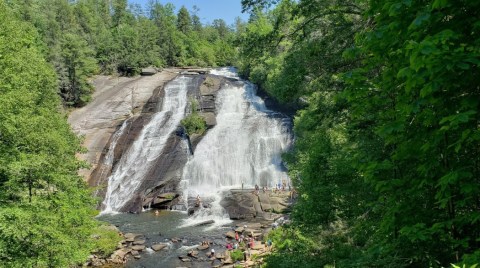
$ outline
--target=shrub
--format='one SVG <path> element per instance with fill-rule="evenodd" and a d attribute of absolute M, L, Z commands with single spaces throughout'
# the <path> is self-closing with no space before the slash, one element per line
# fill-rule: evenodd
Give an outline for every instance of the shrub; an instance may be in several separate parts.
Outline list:
<path fill-rule="evenodd" d="M 236 249 L 236 250 L 231 251 L 230 255 L 232 259 L 234 262 L 238 261 L 242 261 L 243 259 L 243 253 L 240 249 Z"/>
<path fill-rule="evenodd" d="M 188 135 L 197 134 L 201 135 L 205 133 L 206 129 L 206 123 L 203 117 L 195 113 L 191 114 L 182 120 L 181 119 L 181 123 L 185 128 Z"/>
<path fill-rule="evenodd" d="M 94 251 L 98 254 L 105 257 L 111 255 L 115 250 L 118 243 L 123 239 L 119 235 L 117 231 L 113 229 L 108 225 L 99 225 L 94 231 L 93 239 L 94 247 Z"/>

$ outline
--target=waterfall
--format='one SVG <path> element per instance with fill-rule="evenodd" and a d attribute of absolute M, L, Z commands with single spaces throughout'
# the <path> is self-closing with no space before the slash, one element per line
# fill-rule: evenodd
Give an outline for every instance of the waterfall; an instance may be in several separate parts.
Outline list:
<path fill-rule="evenodd" d="M 221 220 L 228 216 L 220 205 L 219 201 L 222 189 L 245 187 L 252 187 L 256 184 L 270 187 L 283 179 L 287 179 L 287 175 L 281 159 L 281 154 L 288 149 L 291 143 L 291 138 L 289 120 L 284 116 L 275 113 L 267 109 L 262 99 L 257 96 L 255 85 L 241 80 L 237 82 L 228 82 L 217 94 L 216 102 L 217 114 L 216 118 L 217 122 L 216 126 L 209 130 L 197 146 L 194 154 L 187 163 L 184 169 L 182 178 L 188 190 L 188 197 L 195 198 L 198 194 L 202 199 L 209 198 L 214 200 L 207 211 L 202 210 L 189 220 L 192 225 L 204 219 Z M 223 68 L 210 73 L 240 80 L 233 68 Z"/>
<path fill-rule="evenodd" d="M 100 175 L 100 178 L 103 178 L 103 174 L 106 172 L 111 171 L 112 167 L 113 167 L 114 155 L 115 148 L 118 141 L 123 134 L 128 124 L 129 119 L 128 119 L 123 122 L 123 123 L 121 127 L 116 131 L 112 137 L 107 154 L 105 155 L 104 164 L 101 169 Z M 97 188 L 94 195 L 97 196 L 98 192 L 100 191 L 99 186 L 101 185 L 97 185 Z M 100 184 L 101 180 L 99 180 Z"/>
<path fill-rule="evenodd" d="M 128 123 L 128 119 L 126 120 L 125 120 L 119 130 L 116 131 L 113 136 L 112 139 L 111 143 L 110 143 L 108 151 L 105 157 L 104 164 L 111 167 L 113 165 L 114 155 L 114 151 L 117 143 L 119 139 L 122 135 Z"/>
<path fill-rule="evenodd" d="M 103 213 L 114 212 L 121 210 L 124 205 L 133 197 L 136 190 L 140 186 L 152 163 L 156 158 L 160 156 L 165 145 L 168 139 L 184 117 L 187 100 L 187 86 L 191 79 L 188 77 L 178 77 L 166 85 L 164 89 L 165 93 L 161 110 L 153 115 L 149 123 L 145 125 L 140 134 L 120 160 L 108 180 L 108 188 L 104 202 L 105 208 Z"/>

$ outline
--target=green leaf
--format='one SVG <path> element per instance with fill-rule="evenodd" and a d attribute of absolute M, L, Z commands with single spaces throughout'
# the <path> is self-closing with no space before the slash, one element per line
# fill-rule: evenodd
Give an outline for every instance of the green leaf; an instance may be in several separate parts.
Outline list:
<path fill-rule="evenodd" d="M 435 0 L 432 5 L 432 9 L 441 9 L 445 7 L 447 7 L 448 3 L 448 0 Z"/>

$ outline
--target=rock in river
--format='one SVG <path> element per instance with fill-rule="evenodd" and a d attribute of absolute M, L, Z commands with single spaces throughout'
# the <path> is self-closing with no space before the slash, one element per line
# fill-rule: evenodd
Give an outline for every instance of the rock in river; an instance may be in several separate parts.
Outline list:
<path fill-rule="evenodd" d="M 155 244 L 150 247 L 155 251 L 159 251 L 165 248 L 166 246 L 167 248 L 167 244 Z"/>
<path fill-rule="evenodd" d="M 235 233 L 232 231 L 227 232 L 226 235 L 225 233 L 226 237 L 233 239 L 235 239 Z"/>

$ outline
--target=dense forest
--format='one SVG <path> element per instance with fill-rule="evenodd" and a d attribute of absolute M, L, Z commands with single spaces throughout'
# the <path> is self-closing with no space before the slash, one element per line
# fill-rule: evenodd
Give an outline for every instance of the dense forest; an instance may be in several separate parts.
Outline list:
<path fill-rule="evenodd" d="M 480 23 L 480 1 L 416 0 L 391 1 L 387 0 L 356 1 L 352 0 L 284 0 L 280 1 L 242 0 L 244 9 L 252 14 L 245 31 L 239 34 L 240 52 L 238 65 L 242 73 L 278 100 L 299 109 L 294 120 L 296 142 L 294 150 L 283 157 L 300 195 L 293 212 L 293 225 L 272 233 L 278 251 L 267 260 L 267 267 L 448 267 L 454 264 L 468 266 L 480 263 Z"/>
<path fill-rule="evenodd" d="M 163 5 L 158 1 L 150 1 L 146 8 L 136 5 L 129 5 L 127 0 L 81 0 L 77 1 L 57 0 L 4 0 L 18 19 L 34 26 L 41 40 L 40 49 L 46 59 L 55 69 L 59 83 L 59 91 L 66 106 L 81 106 L 90 100 L 93 88 L 87 81 L 92 75 L 101 73 L 105 74 L 118 73 L 125 75 L 134 75 L 139 73 L 142 67 L 153 66 L 157 67 L 172 66 L 221 66 L 232 65 L 235 51 L 232 45 L 233 31 L 223 19 L 216 19 L 209 25 L 203 25 L 198 15 L 199 9 L 197 8 L 190 12 L 182 6 L 176 15 L 174 5 L 169 3 Z M 242 22 L 237 20 L 237 26 L 241 28 Z"/>

